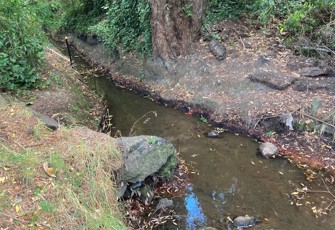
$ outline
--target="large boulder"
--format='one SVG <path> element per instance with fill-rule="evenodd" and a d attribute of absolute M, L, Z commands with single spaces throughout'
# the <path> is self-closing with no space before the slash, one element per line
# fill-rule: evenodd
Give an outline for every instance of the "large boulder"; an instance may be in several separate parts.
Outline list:
<path fill-rule="evenodd" d="M 176 150 L 172 144 L 166 140 L 162 138 L 154 136 L 135 136 L 133 137 L 122 137 L 116 139 L 118 145 L 122 153 L 124 162 L 124 167 L 119 173 L 121 181 L 126 182 L 134 183 L 143 181 L 149 176 L 156 173 L 160 174 L 162 176 L 168 177 L 172 175 L 172 169 L 176 167 L 177 163 L 177 159 Z"/>

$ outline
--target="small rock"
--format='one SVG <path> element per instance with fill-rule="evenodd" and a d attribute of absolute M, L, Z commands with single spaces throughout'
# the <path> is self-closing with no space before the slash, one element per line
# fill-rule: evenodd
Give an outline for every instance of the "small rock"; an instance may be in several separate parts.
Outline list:
<path fill-rule="evenodd" d="M 160 210 L 165 210 L 169 208 L 172 208 L 173 206 L 173 201 L 169 199 L 165 198 L 161 198 L 163 199 L 160 199 L 155 209 L 154 213 L 155 213 Z"/>
<path fill-rule="evenodd" d="M 262 143 L 259 147 L 259 151 L 263 157 L 270 158 L 268 157 L 273 157 L 277 156 L 279 151 L 278 152 L 278 148 L 273 144 L 269 142 L 264 142 L 266 143 Z"/>
<path fill-rule="evenodd" d="M 326 71 L 321 69 L 318 67 L 310 67 L 302 69 L 301 73 L 300 71 L 300 76 L 303 77 L 317 77 L 326 75 Z"/>
<path fill-rule="evenodd" d="M 207 133 L 207 137 L 212 138 L 222 138 L 223 136 L 223 134 L 226 130 L 222 128 L 216 127 L 218 128 L 216 128 L 212 130 Z"/>
<path fill-rule="evenodd" d="M 257 223 L 261 221 L 256 217 L 250 216 L 239 216 L 233 219 L 233 225 L 239 229 L 241 229 L 255 226 L 256 224 Z"/>
<path fill-rule="evenodd" d="M 329 77 L 335 77 L 335 67 L 327 67 L 325 71 L 325 72 L 328 78 Z"/>
<path fill-rule="evenodd" d="M 219 133 L 215 130 L 211 130 L 211 131 L 207 133 L 207 137 L 218 137 L 219 135 Z"/>
<path fill-rule="evenodd" d="M 227 52 L 225 46 L 222 44 L 221 44 L 215 40 L 214 39 L 209 42 L 209 48 L 211 53 L 219 60 L 224 60 L 226 57 Z"/>
<path fill-rule="evenodd" d="M 58 122 L 51 118 L 43 114 L 37 112 L 33 110 L 32 109 L 32 113 L 40 119 L 44 124 L 44 125 L 53 130 L 57 130 L 60 126 L 60 124 Z"/>
<path fill-rule="evenodd" d="M 294 130 L 293 125 L 293 119 L 294 121 L 292 114 L 290 113 L 281 113 L 280 115 L 280 119 L 281 123 L 285 125 L 289 130 Z"/>

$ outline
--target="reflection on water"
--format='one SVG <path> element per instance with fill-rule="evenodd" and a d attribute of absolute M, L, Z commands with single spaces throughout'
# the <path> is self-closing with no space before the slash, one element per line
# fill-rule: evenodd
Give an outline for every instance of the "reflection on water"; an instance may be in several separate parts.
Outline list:
<path fill-rule="evenodd" d="M 206 225 L 206 218 L 201 207 L 199 202 L 195 194 L 192 192 L 193 188 L 189 187 L 186 194 L 184 199 L 185 201 L 185 206 L 187 214 L 186 215 L 186 229 L 189 230 L 195 230 L 199 228 L 200 227 L 205 227 Z"/>
<path fill-rule="evenodd" d="M 283 159 L 269 160 L 256 156 L 258 144 L 243 136 L 237 136 L 231 133 L 225 133 L 223 139 L 206 139 L 203 134 L 211 129 L 205 124 L 200 124 L 198 119 L 186 116 L 179 112 L 156 104 L 140 97 L 128 91 L 117 88 L 107 80 L 103 78 L 93 78 L 91 84 L 106 101 L 113 116 L 112 122 L 123 135 L 127 136 L 132 126 L 136 123 L 136 135 L 156 135 L 170 140 L 179 151 L 181 156 L 197 173 L 190 175 L 191 186 L 183 198 L 173 198 L 175 210 L 182 218 L 178 226 L 164 226 L 164 229 L 182 229 L 192 230 L 207 226 L 215 227 L 219 229 L 230 229 L 225 220 L 229 217 L 244 215 L 261 217 L 264 221 L 252 229 L 321 229 L 330 230 L 335 229 L 335 219 L 316 219 L 312 217 L 310 207 L 304 209 L 291 205 L 290 194 L 293 184 L 307 183 L 302 172 Z M 149 124 L 137 120 L 149 111 L 157 111 L 158 117 L 151 117 Z"/>

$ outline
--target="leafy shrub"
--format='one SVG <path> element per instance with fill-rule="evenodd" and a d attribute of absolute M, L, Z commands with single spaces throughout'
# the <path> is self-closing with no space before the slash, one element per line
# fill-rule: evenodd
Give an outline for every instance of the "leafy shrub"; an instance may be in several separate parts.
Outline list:
<path fill-rule="evenodd" d="M 259 15 L 259 19 L 265 26 L 273 23 L 274 19 L 278 19 L 281 21 L 280 28 L 280 32 L 288 31 L 291 35 L 304 34 L 308 34 L 317 28 L 325 24 L 329 23 L 333 20 L 332 16 L 335 12 L 335 2 L 330 0 L 257 0 L 255 3 L 254 8 Z"/>
<path fill-rule="evenodd" d="M 205 24 L 212 24 L 218 21 L 219 20 L 227 18 L 235 18 L 237 17 L 242 13 L 250 12 L 253 8 L 253 3 L 254 5 L 255 0 L 232 0 L 228 1 L 218 0 L 208 0 L 207 3 L 206 7 Z"/>
<path fill-rule="evenodd" d="M 19 87 L 28 88 L 35 85 L 39 80 L 37 73 L 37 68 L 42 64 L 43 58 L 43 41 L 41 37 L 42 32 L 33 10 L 32 12 L 29 3 L 30 2 L 19 0 L 8 0 L 4 1 L 0 1 L 0 31 L 1 29 L 0 38 L 0 88 L 3 89 L 15 90 Z"/>
<path fill-rule="evenodd" d="M 71 31 L 78 35 L 87 33 L 89 27 L 96 24 L 101 20 L 101 16 L 107 12 L 106 4 L 108 4 L 109 0 L 74 0 L 70 1 L 66 0 L 59 0 L 60 4 L 60 11 L 64 12 L 59 15 L 60 19 L 60 26 L 62 30 Z"/>
<path fill-rule="evenodd" d="M 152 49 L 151 38 L 150 15 L 150 8 L 149 1 L 145 0 L 131 1 L 133 0 L 115 0 L 109 5 L 105 5 L 108 10 L 105 20 L 90 28 L 91 33 L 97 34 L 107 48 L 111 50 L 116 49 L 120 44 L 124 51 L 137 51 L 143 54 L 150 54 Z"/>

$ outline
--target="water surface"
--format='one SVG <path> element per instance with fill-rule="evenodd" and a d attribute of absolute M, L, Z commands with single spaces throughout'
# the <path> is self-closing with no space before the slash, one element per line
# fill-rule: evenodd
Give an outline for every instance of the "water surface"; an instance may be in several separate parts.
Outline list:
<path fill-rule="evenodd" d="M 99 78 L 89 78 L 89 85 L 104 98 L 113 116 L 114 134 L 118 129 L 117 136 L 128 136 L 133 129 L 135 135 L 156 135 L 168 139 L 174 144 L 180 155 L 194 172 L 190 176 L 191 185 L 187 190 L 186 195 L 181 198 L 173 198 L 176 211 L 181 217 L 178 226 L 170 225 L 161 226 L 161 229 L 179 229 L 192 230 L 207 226 L 215 227 L 219 229 L 234 229 L 226 222 L 226 218 L 241 215 L 258 216 L 264 221 L 260 224 L 252 229 L 335 229 L 335 222 L 333 217 L 316 219 L 311 213 L 311 209 L 291 205 L 290 193 L 293 192 L 294 185 L 306 182 L 302 171 L 283 159 L 264 159 L 256 155 L 258 144 L 248 137 L 227 132 L 222 139 L 212 139 L 205 137 L 204 133 L 214 128 L 200 122 L 198 118 L 188 116 L 179 111 L 156 104 L 148 99 L 142 98 L 130 91 L 116 87 L 113 83 L 103 77 Z"/>

